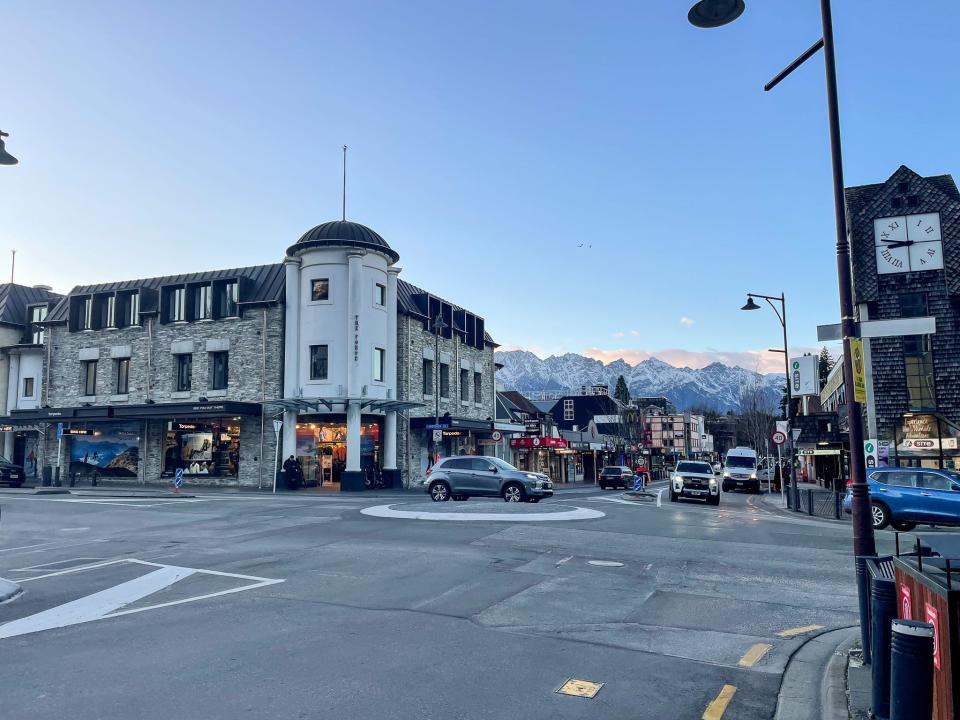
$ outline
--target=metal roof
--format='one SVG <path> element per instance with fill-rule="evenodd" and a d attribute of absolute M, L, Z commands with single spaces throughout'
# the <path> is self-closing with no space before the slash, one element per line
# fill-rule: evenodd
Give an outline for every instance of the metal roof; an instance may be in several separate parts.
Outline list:
<path fill-rule="evenodd" d="M 398 301 L 398 311 L 424 320 L 428 319 L 428 308 L 420 302 L 417 296 L 424 297 L 428 296 L 433 297 L 451 306 L 454 311 L 470 312 L 473 316 L 477 314 L 412 284 L 398 277 L 398 287 L 397 291 Z M 496 346 L 497 344 L 485 329 L 484 334 L 484 342 Z M 457 323 L 455 322 L 455 329 L 462 330 Z"/>
<path fill-rule="evenodd" d="M 374 250 L 389 256 L 396 263 L 399 259 L 399 254 L 391 248 L 384 238 L 370 228 L 359 223 L 344 220 L 325 222 L 307 231 L 298 241 L 287 250 L 287 255 L 293 255 L 304 249 L 315 247 L 339 247 L 343 246 L 364 248 Z"/>
<path fill-rule="evenodd" d="M 21 327 L 25 327 L 27 323 L 27 306 L 45 304 L 52 302 L 59 301 L 63 296 L 44 288 L 32 287 L 11 283 L 0 284 L 0 324 Z"/>

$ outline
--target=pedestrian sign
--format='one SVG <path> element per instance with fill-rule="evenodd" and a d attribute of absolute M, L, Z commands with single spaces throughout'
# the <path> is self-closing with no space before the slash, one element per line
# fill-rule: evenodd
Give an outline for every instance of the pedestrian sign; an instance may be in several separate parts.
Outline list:
<path fill-rule="evenodd" d="M 443 431 L 439 429 L 435 429 L 433 432 L 433 441 L 438 442 L 442 441 L 443 437 Z"/>
<path fill-rule="evenodd" d="M 867 399 L 866 394 L 865 365 L 864 358 L 863 341 L 859 338 L 849 338 L 853 375 L 855 402 L 862 403 L 866 403 Z"/>
<path fill-rule="evenodd" d="M 63 423 L 61 422 L 62 423 L 57 423 L 57 431 L 56 435 L 58 440 L 62 438 L 63 432 Z"/>

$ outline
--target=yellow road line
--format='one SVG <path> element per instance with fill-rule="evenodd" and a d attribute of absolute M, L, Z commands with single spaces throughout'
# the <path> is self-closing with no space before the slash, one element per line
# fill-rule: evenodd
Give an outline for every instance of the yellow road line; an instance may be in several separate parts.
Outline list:
<path fill-rule="evenodd" d="M 772 646 L 768 644 L 759 643 L 752 646 L 739 661 L 738 665 L 742 667 L 751 667 L 761 660 L 772 647 Z"/>
<path fill-rule="evenodd" d="M 781 637 L 788 638 L 822 629 L 823 629 L 823 625 L 810 625 L 806 626 L 798 627 L 775 633 Z"/>
<path fill-rule="evenodd" d="M 702 720 L 721 720 L 737 689 L 734 685 L 724 685 L 717 697 L 707 707 L 702 716 Z"/>

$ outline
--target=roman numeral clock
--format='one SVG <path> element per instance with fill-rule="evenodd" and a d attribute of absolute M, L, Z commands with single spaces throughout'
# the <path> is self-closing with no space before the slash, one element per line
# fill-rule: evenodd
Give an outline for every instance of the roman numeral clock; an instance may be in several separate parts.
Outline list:
<path fill-rule="evenodd" d="M 879 274 L 890 274 L 943 269 L 943 250 L 939 212 L 910 215 L 880 218 L 874 220 L 874 232 L 877 270 Z"/>

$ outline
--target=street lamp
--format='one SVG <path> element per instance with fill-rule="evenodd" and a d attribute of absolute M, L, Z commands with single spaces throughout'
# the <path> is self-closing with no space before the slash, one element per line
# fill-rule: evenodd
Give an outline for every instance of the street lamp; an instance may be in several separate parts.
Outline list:
<path fill-rule="evenodd" d="M 856 399 L 850 339 L 858 337 L 853 304 L 849 241 L 847 235 L 835 54 L 831 2 L 827 0 L 820 0 L 822 31 L 822 37 L 763 87 L 765 91 L 769 91 L 822 48 L 824 53 L 836 231 L 836 255 L 840 306 L 841 334 L 843 341 L 843 377 L 848 410 L 851 475 L 853 542 L 855 556 L 874 556 L 876 552 L 869 496 L 865 478 L 862 409 Z M 688 12 L 688 20 L 697 27 L 717 27 L 733 21 L 743 12 L 741 0 L 701 0 Z"/>
<path fill-rule="evenodd" d="M 0 131 L 0 165 L 15 165 L 18 163 L 18 159 L 5 150 L 5 144 L 2 138 L 10 136 L 7 132 Z"/>
<path fill-rule="evenodd" d="M 439 425 L 440 384 L 439 340 L 442 333 L 448 326 L 444 321 L 439 311 L 434 322 L 435 344 L 434 372 L 435 376 L 435 430 Z M 434 448 L 436 452 L 436 444 L 434 441 Z"/>
<path fill-rule="evenodd" d="M 783 331 L 783 350 L 771 349 L 772 352 L 783 353 L 784 357 L 787 400 L 787 405 L 784 411 L 784 419 L 788 419 L 791 432 L 787 432 L 788 440 L 788 454 L 791 482 L 795 498 L 799 497 L 796 481 L 796 474 L 794 466 L 794 453 L 792 433 L 794 418 L 794 411 L 789 368 L 789 357 L 785 297 L 783 293 L 779 296 L 767 296 L 762 294 L 750 293 L 747 298 L 747 302 L 742 306 L 740 310 L 749 311 L 763 309 L 754 301 L 754 297 L 765 299 L 777 316 Z M 781 307 L 779 311 L 772 301 L 778 301 Z M 781 470 L 781 485 L 783 480 Z"/>

